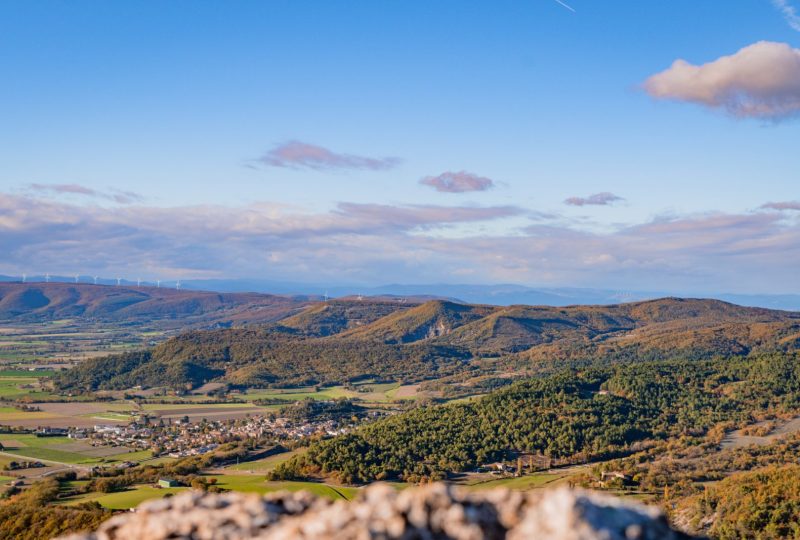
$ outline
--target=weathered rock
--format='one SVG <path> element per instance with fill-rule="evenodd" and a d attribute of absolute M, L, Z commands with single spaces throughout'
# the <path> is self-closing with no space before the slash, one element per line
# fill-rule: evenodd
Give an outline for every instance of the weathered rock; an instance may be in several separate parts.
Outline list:
<path fill-rule="evenodd" d="M 581 540 L 675 540 L 689 537 L 671 529 L 659 510 L 605 495 L 585 491 L 562 489 L 525 494 L 502 489 L 470 494 L 444 483 L 401 491 L 379 484 L 365 489 L 356 500 L 331 502 L 306 493 L 287 493 L 271 494 L 264 497 L 235 493 L 216 495 L 193 492 L 142 504 L 135 512 L 119 515 L 104 523 L 97 532 L 70 536 L 68 540 L 160 540 L 164 539 L 227 540 L 259 539 L 268 540 L 321 539 L 443 539 L 466 540 L 494 539 Z"/>

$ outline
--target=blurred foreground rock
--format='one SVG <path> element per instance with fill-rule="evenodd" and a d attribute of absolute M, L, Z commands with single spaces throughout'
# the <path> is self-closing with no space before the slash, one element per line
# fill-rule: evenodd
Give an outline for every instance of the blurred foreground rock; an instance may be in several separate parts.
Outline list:
<path fill-rule="evenodd" d="M 223 540 L 258 539 L 280 540 L 299 539 L 450 539 L 467 540 L 490 539 L 586 540 L 683 539 L 688 537 L 671 529 L 659 510 L 597 493 L 565 489 L 522 493 L 501 489 L 475 493 L 470 493 L 442 484 L 400 491 L 381 484 L 366 488 L 356 500 L 332 502 L 306 493 L 276 493 L 262 497 L 240 493 L 208 494 L 189 492 L 170 498 L 143 503 L 135 512 L 118 515 L 103 524 L 97 532 L 70 536 L 70 540 L 150 540 L 173 539 Z"/>

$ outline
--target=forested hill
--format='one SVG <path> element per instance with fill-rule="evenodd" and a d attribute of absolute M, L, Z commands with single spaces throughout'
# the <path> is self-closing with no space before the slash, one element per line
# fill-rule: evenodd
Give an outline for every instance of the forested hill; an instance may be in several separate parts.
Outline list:
<path fill-rule="evenodd" d="M 300 313 L 272 324 L 255 327 L 188 332 L 144 352 L 90 360 L 56 378 L 56 385 L 65 390 L 125 389 L 132 386 L 199 385 L 211 379 L 247 386 L 283 386 L 344 383 L 364 378 L 412 382 L 456 374 L 466 376 L 511 371 L 522 376 L 548 364 L 559 366 L 625 359 L 706 358 L 721 355 L 730 356 L 765 351 L 791 351 L 800 347 L 800 313 L 742 307 L 718 301 L 672 298 L 612 306 L 578 306 L 561 308 L 522 306 L 501 307 L 465 305 L 441 300 L 415 304 L 384 300 L 354 299 L 315 304 Z"/>
<path fill-rule="evenodd" d="M 699 436 L 720 423 L 748 423 L 766 413 L 796 415 L 800 409 L 800 363 L 797 354 L 772 354 L 742 358 L 689 361 L 651 362 L 563 372 L 521 382 L 474 401 L 420 408 L 366 425 L 353 432 L 311 444 L 307 453 L 277 467 L 272 479 L 293 479 L 328 476 L 349 484 L 396 478 L 411 482 L 443 478 L 449 473 L 462 471 L 525 454 L 544 455 L 563 465 L 628 453 L 646 441 L 658 441 L 684 436 Z"/>
<path fill-rule="evenodd" d="M 61 282 L 40 283 L 0 282 L 0 321 L 15 322 L 42 322 L 71 318 L 81 318 L 118 323 L 149 323 L 155 320 L 179 319 L 182 325 L 188 327 L 192 326 L 235 325 L 249 323 L 265 323 L 284 318 L 298 311 L 310 304 L 309 298 L 281 296 L 253 293 L 221 293 L 202 291 L 178 290 L 170 288 L 99 285 Z"/>

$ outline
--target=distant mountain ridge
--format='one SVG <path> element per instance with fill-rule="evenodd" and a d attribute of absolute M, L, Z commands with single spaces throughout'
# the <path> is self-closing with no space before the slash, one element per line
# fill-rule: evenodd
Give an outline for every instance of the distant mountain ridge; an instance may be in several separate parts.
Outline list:
<path fill-rule="evenodd" d="M 310 298 L 269 295 L 258 293 L 220 293 L 203 291 L 181 290 L 170 288 L 101 285 L 57 282 L 42 283 L 1 282 L 0 287 L 0 320 L 19 322 L 39 322 L 76 317 L 111 322 L 136 322 L 173 319 L 188 327 L 197 324 L 203 326 L 219 325 L 224 326 L 252 323 L 264 323 L 281 319 L 300 310 L 311 302 Z"/>
<path fill-rule="evenodd" d="M 569 287 L 533 287 L 515 284 L 390 284 L 377 286 L 295 283 L 255 280 L 190 280 L 185 282 L 188 287 L 208 290 L 229 291 L 256 291 L 287 294 L 323 294 L 327 291 L 333 298 L 356 295 L 376 296 L 423 297 L 456 300 L 471 304 L 568 306 L 573 305 L 608 305 L 678 296 L 683 297 L 690 296 L 721 300 L 746 306 L 795 311 L 800 311 L 800 294 L 750 294 L 720 293 L 711 291 L 690 295 L 668 291 L 619 290 L 609 289 Z"/>
<path fill-rule="evenodd" d="M 439 300 L 415 304 L 364 299 L 335 300 L 311 305 L 299 313 L 267 325 L 184 333 L 142 353 L 89 361 L 59 376 L 57 383 L 64 389 L 128 388 L 137 385 L 199 385 L 212 379 L 244 386 L 288 386 L 312 384 L 341 384 L 365 378 L 411 382 L 459 374 L 463 377 L 504 372 L 529 373 L 544 366 L 584 365 L 592 362 L 747 355 L 752 352 L 800 350 L 800 313 L 744 307 L 715 300 L 667 298 L 649 301 L 608 306 L 574 306 L 568 307 L 471 305 Z"/>
<path fill-rule="evenodd" d="M 260 293 L 277 295 L 321 297 L 327 294 L 332 298 L 341 298 L 355 296 L 391 298 L 442 299 L 474 304 L 571 306 L 576 305 L 609 305 L 671 297 L 697 297 L 720 300 L 745 306 L 794 311 L 800 311 L 800 294 L 748 294 L 707 291 L 695 294 L 672 291 L 617 290 L 611 289 L 568 287 L 534 287 L 516 284 L 390 284 L 374 286 L 350 285 L 335 283 L 308 283 L 255 279 L 190 279 L 182 281 L 182 289 L 234 293 Z M 52 276 L 50 280 L 72 283 L 74 278 L 63 276 Z M 115 285 L 116 280 L 100 278 L 99 284 Z M 0 281 L 19 281 L 20 277 L 0 276 Z M 164 287 L 175 288 L 176 281 L 164 282 Z M 134 282 L 122 279 L 122 286 L 133 286 Z M 29 279 L 43 281 L 44 275 Z M 148 281 L 147 286 L 156 285 Z"/>

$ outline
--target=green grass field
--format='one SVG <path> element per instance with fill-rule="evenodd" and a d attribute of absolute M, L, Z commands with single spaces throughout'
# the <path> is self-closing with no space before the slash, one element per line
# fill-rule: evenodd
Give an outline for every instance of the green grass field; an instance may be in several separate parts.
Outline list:
<path fill-rule="evenodd" d="M 67 443 L 71 441 L 71 439 L 64 437 L 38 437 L 32 434 L 12 434 L 0 434 L 0 442 L 7 446 L 7 441 L 15 441 L 26 447 L 44 447 Z"/>
<path fill-rule="evenodd" d="M 253 405 L 246 403 L 221 403 L 205 404 L 186 402 L 188 403 L 179 403 L 161 404 L 149 403 L 142 406 L 144 410 L 149 411 L 157 410 L 172 411 L 179 413 L 182 411 L 191 411 L 199 409 L 221 409 L 221 410 L 233 408 L 248 408 Z"/>
<path fill-rule="evenodd" d="M 77 464 L 88 464 L 97 463 L 101 460 L 81 454 L 44 447 L 35 448 L 20 448 L 8 451 L 11 453 L 35 460 L 48 460 L 62 463 Z"/>
<path fill-rule="evenodd" d="M 11 378 L 13 377 L 30 378 L 36 379 L 42 377 L 51 377 L 56 373 L 53 371 L 38 371 L 34 372 L 26 370 L 0 370 L 0 378 Z"/>
<path fill-rule="evenodd" d="M 259 460 L 245 462 L 230 466 L 226 469 L 236 471 L 251 471 L 265 473 L 275 468 L 277 465 L 286 461 L 292 457 L 300 454 L 306 451 L 305 447 L 293 451 L 272 455 Z"/>
<path fill-rule="evenodd" d="M 289 401 L 297 401 L 309 398 L 317 400 L 331 400 L 341 398 L 347 398 L 358 399 L 365 402 L 380 403 L 392 402 L 396 399 L 415 399 L 415 396 L 396 398 L 395 395 L 401 387 L 399 383 L 370 383 L 357 386 L 365 391 L 353 391 L 340 386 L 321 388 L 315 391 L 315 387 L 307 387 L 280 389 L 251 389 L 241 396 L 248 401 L 261 399 L 277 399 Z"/>
<path fill-rule="evenodd" d="M 305 490 L 320 496 L 336 499 L 351 499 L 357 491 L 355 488 L 348 488 L 310 482 L 266 482 L 263 476 L 257 475 L 218 475 L 206 477 L 217 479 L 217 485 L 226 489 L 239 492 L 263 494 L 280 490 L 295 491 Z M 189 489 L 184 487 L 172 488 L 155 488 L 149 485 L 141 485 L 122 491 L 108 494 L 98 493 L 88 493 L 62 500 L 62 504 L 72 505 L 91 501 L 95 501 L 107 508 L 118 510 L 126 510 L 134 507 L 146 500 L 161 498 L 170 493 L 174 494 Z"/>
<path fill-rule="evenodd" d="M 82 463 L 89 464 L 99 462 L 100 459 L 78 453 L 56 449 L 54 446 L 71 442 L 67 437 L 38 437 L 28 434 L 0 434 L 0 442 L 5 448 L 5 452 L 33 460 L 49 460 L 64 463 L 77 464 Z"/>
<path fill-rule="evenodd" d="M 134 507 L 147 500 L 162 498 L 169 493 L 176 494 L 189 488 L 155 488 L 151 486 L 142 485 L 127 490 L 107 494 L 97 493 L 91 493 L 63 499 L 63 504 L 72 505 L 87 502 L 95 501 L 107 508 L 115 510 L 126 510 Z"/>
<path fill-rule="evenodd" d="M 92 418 L 102 420 L 108 420 L 115 421 L 128 422 L 132 420 L 132 415 L 115 412 L 105 412 L 101 413 L 82 415 L 87 418 Z"/>
<path fill-rule="evenodd" d="M 568 473 L 539 473 L 513 478 L 503 478 L 465 485 L 466 489 L 477 490 L 489 489 L 501 487 L 523 491 L 540 488 L 552 485 L 570 476 Z"/>
<path fill-rule="evenodd" d="M 356 397 L 358 393 L 347 390 L 342 387 L 337 387 L 323 388 L 316 392 L 313 387 L 302 387 L 300 388 L 278 389 L 250 389 L 247 393 L 242 395 L 242 398 L 248 401 L 252 401 L 260 399 L 280 399 L 292 401 L 302 400 L 308 398 L 319 400 L 329 400 L 346 397 Z"/>
<path fill-rule="evenodd" d="M 267 482 L 262 475 L 226 475 L 207 476 L 207 478 L 216 478 L 218 486 L 232 491 L 263 494 L 271 492 L 285 490 L 294 492 L 304 490 L 315 494 L 333 499 L 350 499 L 358 492 L 356 488 L 333 486 L 327 484 L 311 482 Z"/>
<path fill-rule="evenodd" d="M 18 420 L 45 420 L 58 417 L 59 416 L 52 413 L 38 411 L 32 412 L 17 410 L 16 409 L 6 412 L 0 412 L 0 425 L 5 421 Z"/>
<path fill-rule="evenodd" d="M 140 450 L 142 451 L 128 452 L 107 456 L 103 459 L 108 462 L 116 461 L 121 462 L 127 461 L 136 462 L 140 462 L 152 459 L 152 450 Z"/>
<path fill-rule="evenodd" d="M 34 390 L 20 388 L 22 385 L 38 383 L 38 379 L 29 377 L 27 378 L 8 376 L 10 377 L 0 377 L 0 397 L 9 398 L 19 397 L 30 394 Z"/>

